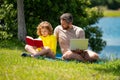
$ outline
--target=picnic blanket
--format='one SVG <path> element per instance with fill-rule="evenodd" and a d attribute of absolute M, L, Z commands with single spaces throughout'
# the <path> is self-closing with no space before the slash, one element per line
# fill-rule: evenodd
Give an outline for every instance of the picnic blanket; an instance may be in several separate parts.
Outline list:
<path fill-rule="evenodd" d="M 83 61 L 73 60 L 62 60 L 62 54 L 61 53 L 57 53 L 56 56 L 56 58 L 55 59 L 44 57 L 40 56 L 36 58 L 39 59 L 41 59 L 51 61 L 61 61 L 68 62 L 73 61 L 77 63 L 82 62 Z M 105 63 L 105 62 L 101 60 L 98 60 L 94 62 L 89 62 L 88 60 L 88 63 L 94 63 L 101 64 Z"/>

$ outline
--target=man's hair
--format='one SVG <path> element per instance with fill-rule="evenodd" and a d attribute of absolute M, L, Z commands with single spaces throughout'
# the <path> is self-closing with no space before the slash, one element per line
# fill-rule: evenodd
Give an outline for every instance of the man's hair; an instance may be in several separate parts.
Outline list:
<path fill-rule="evenodd" d="M 65 13 L 61 15 L 60 18 L 61 19 L 63 19 L 67 21 L 68 23 L 73 22 L 73 18 L 72 14 L 68 13 Z"/>

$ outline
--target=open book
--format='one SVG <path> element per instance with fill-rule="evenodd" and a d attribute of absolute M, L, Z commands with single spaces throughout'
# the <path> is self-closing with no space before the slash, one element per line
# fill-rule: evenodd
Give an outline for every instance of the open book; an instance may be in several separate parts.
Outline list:
<path fill-rule="evenodd" d="M 38 48 L 45 46 L 43 44 L 43 42 L 40 38 L 36 39 L 31 38 L 33 37 L 27 36 L 26 37 L 26 42 L 28 45 L 35 46 Z"/>

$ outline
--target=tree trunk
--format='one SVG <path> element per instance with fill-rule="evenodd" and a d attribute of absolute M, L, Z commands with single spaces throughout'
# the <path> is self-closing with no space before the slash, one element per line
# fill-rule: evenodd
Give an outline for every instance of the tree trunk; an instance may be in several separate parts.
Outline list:
<path fill-rule="evenodd" d="M 24 3 L 23 5 L 24 0 L 17 0 L 17 4 L 18 18 L 18 39 L 21 41 L 25 41 L 26 33 L 26 27 L 25 23 L 24 10 Z"/>

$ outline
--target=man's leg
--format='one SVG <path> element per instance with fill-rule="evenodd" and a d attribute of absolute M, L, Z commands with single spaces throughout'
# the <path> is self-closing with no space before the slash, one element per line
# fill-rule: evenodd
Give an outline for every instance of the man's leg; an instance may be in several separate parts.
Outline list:
<path fill-rule="evenodd" d="M 62 59 L 65 60 L 77 60 L 84 61 L 84 58 L 80 55 L 76 53 L 74 53 L 71 51 L 67 51 L 67 52 L 63 54 Z"/>
<path fill-rule="evenodd" d="M 88 61 L 92 61 L 100 59 L 99 58 L 98 54 L 90 50 L 85 50 L 88 52 L 86 53 L 85 54 L 84 58 Z"/>

